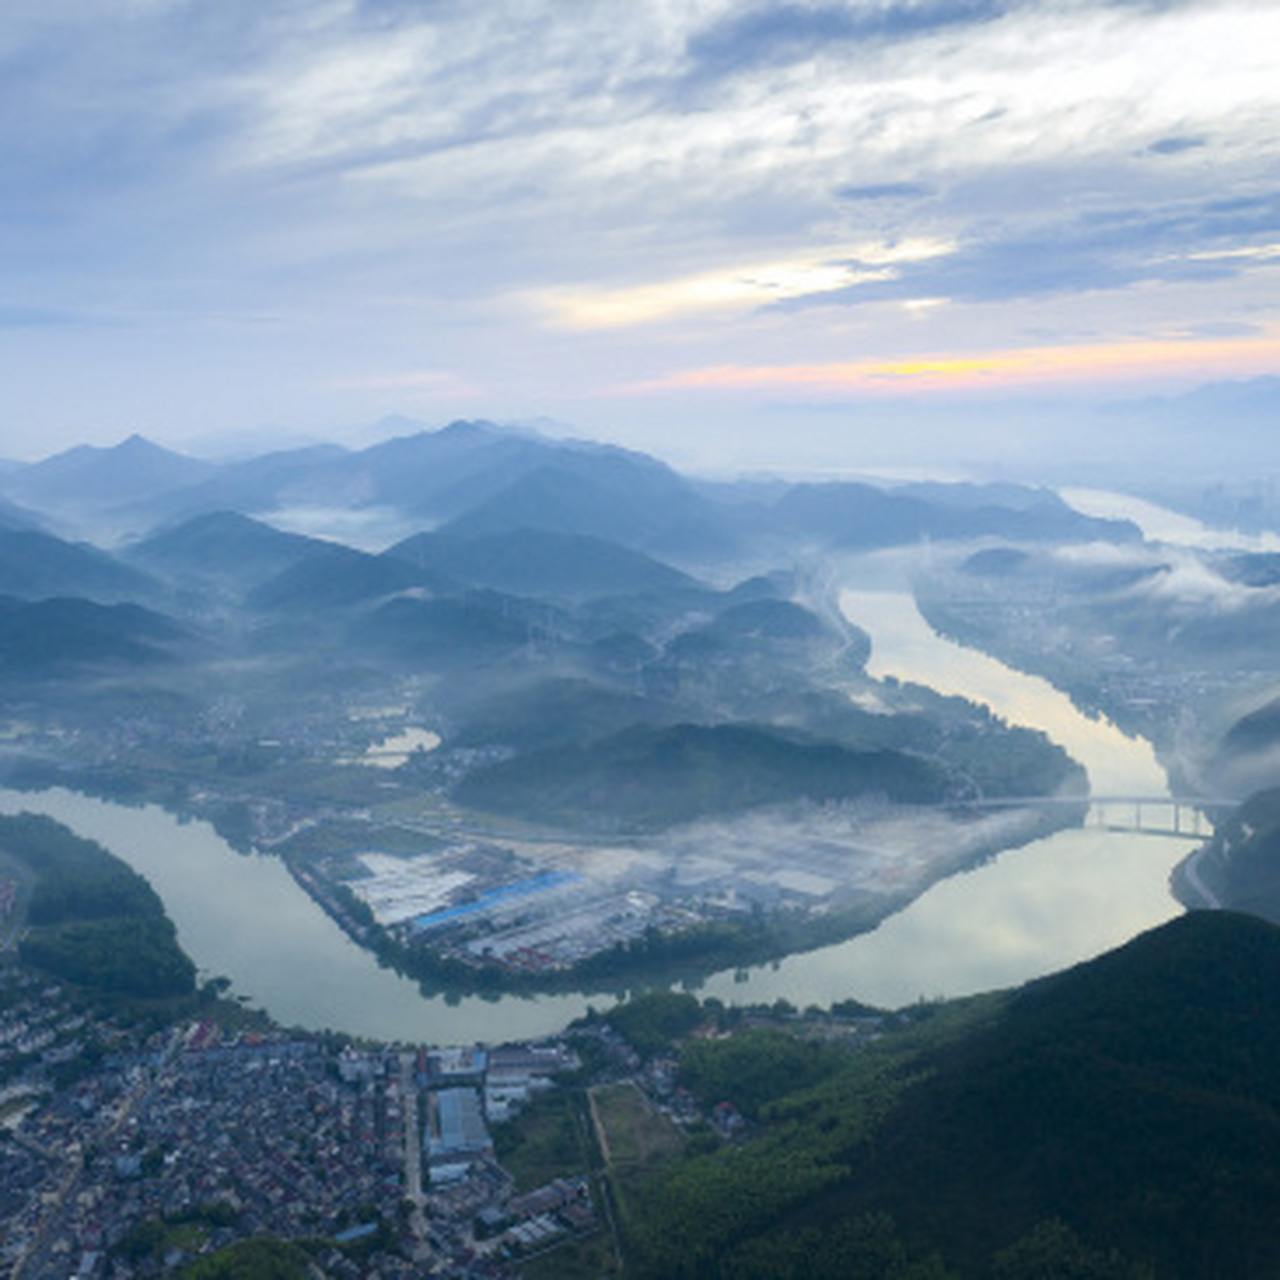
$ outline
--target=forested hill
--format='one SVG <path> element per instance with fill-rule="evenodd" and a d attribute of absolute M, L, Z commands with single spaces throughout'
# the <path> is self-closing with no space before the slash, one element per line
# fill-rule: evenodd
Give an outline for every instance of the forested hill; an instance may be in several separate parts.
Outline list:
<path fill-rule="evenodd" d="M 599 829 L 635 832 L 661 829 L 680 822 L 800 799 L 820 801 L 848 799 L 875 792 L 906 803 L 938 802 L 946 795 L 947 775 L 932 762 L 897 751 L 859 751 L 752 726 L 683 724 L 661 729 L 637 727 L 585 746 L 570 746 L 536 752 L 477 771 L 456 792 L 471 807 L 554 822 L 585 821 Z"/>
<path fill-rule="evenodd" d="M 147 881 L 97 843 L 79 837 L 49 818 L 25 813 L 0 817 L 0 848 L 25 864 L 36 875 L 27 914 L 28 930 L 19 947 L 23 961 L 74 984 L 105 994 L 145 998 L 187 995 L 195 990 L 195 966 L 178 945 L 174 928 L 165 913 L 163 903 Z"/>
<path fill-rule="evenodd" d="M 1280 999 L 1280 929 L 1225 911 L 1187 915 L 1101 958 L 1021 989 L 956 1033 L 956 1012 L 945 1006 L 906 1036 L 888 1036 L 875 1049 L 801 1063 L 771 1077 L 754 1059 L 776 1055 L 779 1045 L 758 1032 L 754 1056 L 733 1040 L 693 1042 L 682 1068 L 691 1087 L 731 1088 L 715 1059 L 737 1052 L 733 1070 L 744 1082 L 772 1080 L 773 1091 L 753 1098 L 761 1122 L 753 1138 L 682 1161 L 651 1189 L 633 1231 L 640 1275 L 651 1277 L 786 1277 L 894 1280 L 1029 1280 L 1054 1276 L 1101 1280 L 1213 1280 L 1280 1275 Z"/>
<path fill-rule="evenodd" d="M 1197 876 L 1225 905 L 1280 923 L 1280 787 L 1273 787 L 1253 794 L 1224 821 L 1219 822 L 1214 836 L 1195 863 Z"/>

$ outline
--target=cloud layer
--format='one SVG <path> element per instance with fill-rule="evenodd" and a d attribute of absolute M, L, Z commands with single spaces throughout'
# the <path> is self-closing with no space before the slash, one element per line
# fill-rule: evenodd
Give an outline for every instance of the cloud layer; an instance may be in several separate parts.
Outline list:
<path fill-rule="evenodd" d="M 1182 380 L 1275 369 L 1280 249 L 1279 10 L 1267 0 L 849 0 L 828 2 L 545 0 L 284 0 L 120 0 L 11 0 L 0 19 L 0 364 L 9 392 L 8 453 L 138 427 L 163 435 L 270 421 L 315 430 L 392 412 L 575 416 L 597 429 L 654 422 L 653 386 L 692 396 L 661 408 L 688 423 L 704 419 L 716 369 L 771 370 L 930 361 L 938 374 L 998 355 L 1025 369 L 1027 351 L 1180 343 Z"/>

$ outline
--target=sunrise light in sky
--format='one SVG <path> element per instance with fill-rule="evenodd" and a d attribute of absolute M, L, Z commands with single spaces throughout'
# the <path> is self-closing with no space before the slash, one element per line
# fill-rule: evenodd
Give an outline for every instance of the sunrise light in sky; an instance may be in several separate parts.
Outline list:
<path fill-rule="evenodd" d="M 989 394 L 996 419 L 1002 395 L 1177 396 L 1207 382 L 1280 373 L 1280 7 L 1270 0 L 611 0 L 410 3 L 406 0 L 129 0 L 11 0 L 0 15 L 0 367 L 7 398 L 0 457 L 37 457 L 83 439 L 106 443 L 136 429 L 181 449 L 247 430 L 263 439 L 340 435 L 396 413 L 436 426 L 456 416 L 569 421 L 591 434 L 657 449 L 696 442 L 707 459 L 745 439 L 797 442 L 814 403 L 859 414 L 868 398 Z"/>

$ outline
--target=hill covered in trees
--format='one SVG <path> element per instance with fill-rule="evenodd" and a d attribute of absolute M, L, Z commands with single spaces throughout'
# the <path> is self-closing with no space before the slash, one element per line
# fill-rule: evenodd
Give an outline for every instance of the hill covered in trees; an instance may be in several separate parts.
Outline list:
<path fill-rule="evenodd" d="M 163 903 L 147 881 L 97 843 L 80 838 L 49 818 L 28 814 L 0 817 L 0 847 L 29 867 L 36 877 L 27 912 L 29 930 L 18 946 L 21 958 L 27 963 L 74 984 L 103 994 L 150 998 L 187 995 L 195 991 L 195 966 L 178 945 L 175 930 L 165 913 Z"/>
<path fill-rule="evenodd" d="M 838 745 L 743 725 L 698 726 L 685 724 L 663 729 L 635 728 L 593 743 L 530 753 L 471 774 L 457 794 L 470 807 L 535 816 L 547 822 L 587 821 L 604 830 L 648 831 L 709 816 L 804 799 L 820 802 L 849 799 L 875 792 L 906 803 L 935 803 L 945 796 L 948 774 L 928 760 L 894 751 L 852 751 Z"/>
<path fill-rule="evenodd" d="M 1196 874 L 1224 905 L 1280 923 L 1280 787 L 1273 787 L 1253 794 L 1222 823 L 1195 862 Z"/>
<path fill-rule="evenodd" d="M 722 1095 L 758 1121 L 753 1137 L 679 1160 L 634 1203 L 630 1226 L 637 1274 L 648 1277 L 864 1277 L 877 1280 L 1029 1280 L 1033 1277 L 1187 1280 L 1274 1275 L 1280 1271 L 1280 1243 L 1272 1229 L 1280 1199 L 1280 929 L 1232 913 L 1197 913 L 1151 932 L 1112 953 L 1003 996 L 916 1012 L 913 1029 L 852 1054 L 766 1032 L 687 1045 L 680 1075 L 705 1105 Z"/>

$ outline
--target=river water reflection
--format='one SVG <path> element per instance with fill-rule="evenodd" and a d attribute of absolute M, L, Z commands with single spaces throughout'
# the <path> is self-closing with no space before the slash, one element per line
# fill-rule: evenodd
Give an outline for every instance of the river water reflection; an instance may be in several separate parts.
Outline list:
<path fill-rule="evenodd" d="M 586 997 L 505 998 L 498 1004 L 474 998 L 452 1001 L 424 998 L 415 983 L 379 966 L 373 956 L 353 943 L 295 882 L 279 858 L 235 853 L 206 822 L 181 820 L 154 806 L 126 807 L 58 789 L 31 794 L 0 790 L 0 812 L 32 811 L 50 815 L 80 834 L 97 840 L 149 879 L 164 901 L 182 945 L 206 976 L 225 975 L 233 980 L 233 990 L 287 1025 L 318 1029 L 328 1028 L 379 1039 L 435 1043 L 459 1043 L 540 1035 L 560 1027 L 586 1010 Z"/>
<path fill-rule="evenodd" d="M 958 996 L 1015 984 L 1093 956 L 1181 912 L 1168 887 L 1169 873 L 1198 843 L 1190 839 L 1112 832 L 1089 826 L 1061 832 L 1002 854 L 983 866 L 940 882 L 875 930 L 844 943 L 739 974 L 718 976 L 705 992 L 736 1002 L 787 999 L 797 1004 L 826 1003 L 848 996 L 894 1008 L 922 997 Z M 1085 767 L 1093 794 L 1168 796 L 1167 781 L 1148 742 L 1127 736 L 1107 721 L 1082 715 L 1067 696 L 1044 680 L 1011 669 L 992 658 L 939 637 L 922 618 L 910 593 L 894 590 L 842 592 L 841 611 L 873 637 L 869 673 L 925 685 L 987 705 L 1008 722 L 1043 730 Z"/>
<path fill-rule="evenodd" d="M 236 855 L 206 823 L 180 820 L 154 807 L 126 807 L 56 790 L 31 795 L 0 790 L 0 812 L 44 812 L 111 849 L 151 881 L 178 927 L 180 941 L 206 975 L 227 975 L 238 992 L 286 1024 L 416 1042 L 457 1043 L 550 1034 L 586 1010 L 586 994 L 496 1000 L 424 998 L 415 984 L 381 967 L 342 933 L 272 857 Z M 1091 956 L 1179 913 L 1168 889 L 1168 873 L 1195 844 L 1191 839 L 1117 834 L 1089 828 L 1063 832 L 1004 854 L 978 869 L 944 880 L 873 932 L 835 946 L 742 972 L 717 975 L 697 990 L 737 1003 L 784 999 L 801 1006 L 852 997 L 893 1007 L 924 997 L 962 995 L 1018 982 Z M 845 591 L 841 608 L 873 636 L 872 674 L 925 684 L 985 703 L 1009 721 L 1043 729 L 1086 767 L 1095 793 L 1164 795 L 1166 783 L 1149 746 L 1082 715 L 1055 688 L 937 637 L 920 618 L 909 592 Z"/>

